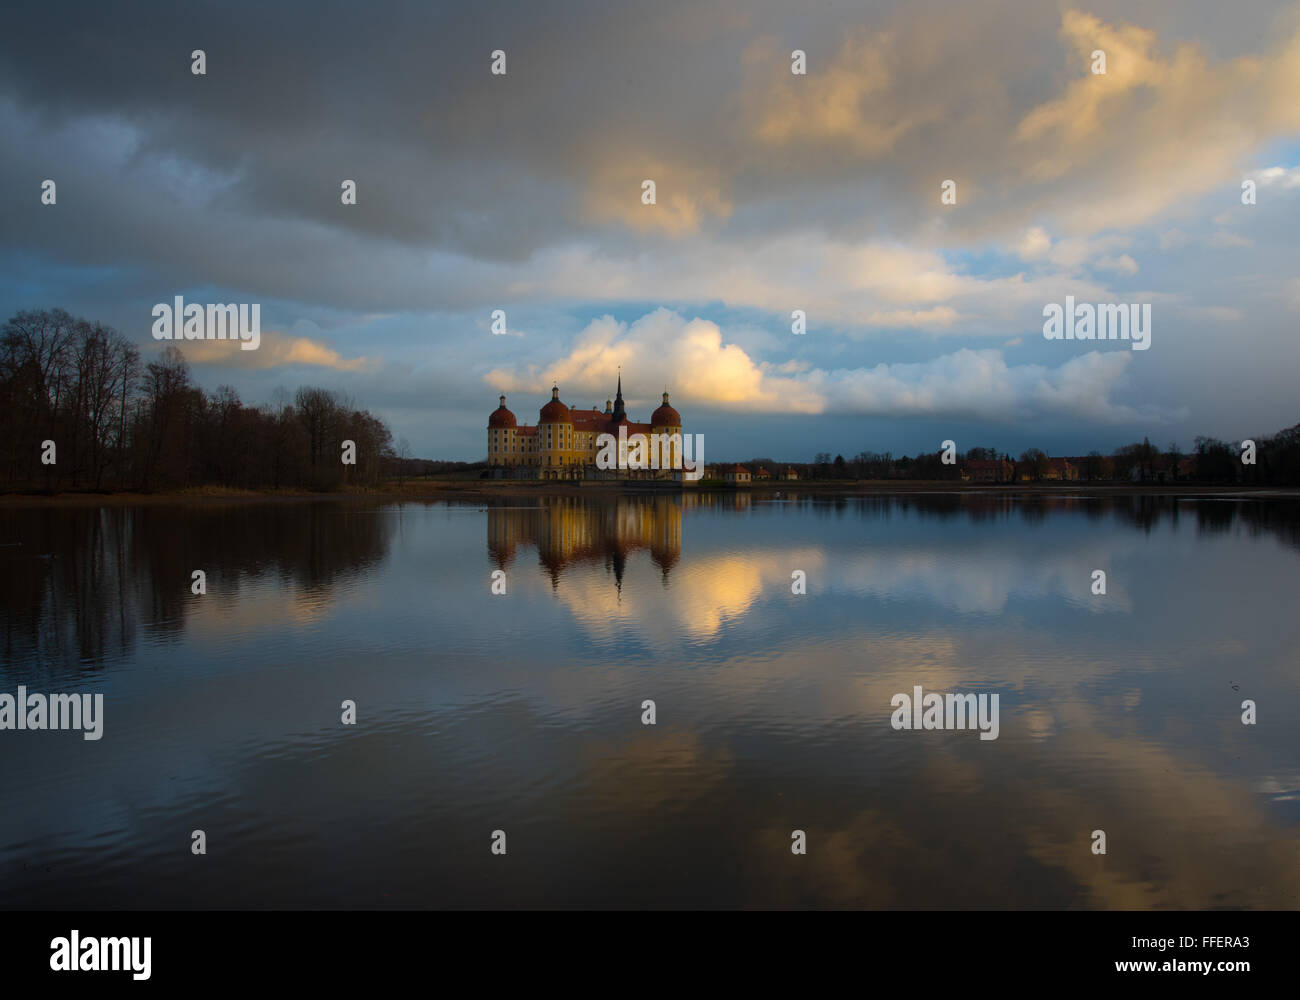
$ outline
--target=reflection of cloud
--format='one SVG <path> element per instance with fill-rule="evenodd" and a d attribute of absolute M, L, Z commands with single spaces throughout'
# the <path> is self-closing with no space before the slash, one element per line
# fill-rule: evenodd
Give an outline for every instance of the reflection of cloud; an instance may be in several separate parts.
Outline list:
<path fill-rule="evenodd" d="M 939 546 L 863 552 L 838 561 L 833 581 L 828 581 L 828 589 L 881 597 L 921 599 L 964 613 L 1002 613 L 1011 597 L 1056 598 L 1096 613 L 1130 613 L 1133 604 L 1120 578 L 1109 572 L 1105 597 L 1093 597 L 1090 591 L 1091 569 L 1115 565 L 1128 549 L 1120 540 L 1107 545 L 1081 540 L 1073 546 L 1055 544 L 1052 559 L 1034 559 L 993 539 L 968 548 L 958 557 Z"/>
<path fill-rule="evenodd" d="M 287 626 L 306 627 L 327 620 L 336 610 L 335 588 L 327 587 L 303 591 L 278 583 L 274 585 L 241 583 L 233 592 L 222 592 L 209 578 L 207 595 L 194 597 L 187 611 L 187 627 L 203 640 L 233 639 L 250 633 L 281 630 Z"/>
<path fill-rule="evenodd" d="M 1289 775 L 1291 776 L 1264 777 L 1257 780 L 1253 788 L 1256 793 L 1267 796 L 1274 802 L 1293 801 L 1300 800 L 1300 775 Z"/>
<path fill-rule="evenodd" d="M 754 905 L 780 905 L 809 897 L 833 905 L 933 908 L 1000 905 L 1207 909 L 1222 906 L 1288 906 L 1300 899 L 1300 847 L 1269 811 L 1277 795 L 1297 786 L 1290 778 L 1248 782 L 1205 765 L 1222 750 L 1198 737 L 1193 747 L 1171 745 L 1168 725 L 1179 717 L 1169 701 L 1142 697 L 1143 688 L 1121 689 L 1098 700 L 1114 667 L 1094 657 L 1054 648 L 1050 667 L 1019 654 L 1027 647 L 1048 648 L 1051 639 L 1031 632 L 974 653 L 968 640 L 951 634 L 787 644 L 772 657 L 745 662 L 744 717 L 761 719 L 775 732 L 817 721 L 819 743 L 834 755 L 842 740 L 881 761 L 868 780 L 872 793 L 865 808 L 851 795 L 826 803 L 827 773 L 808 771 L 784 782 L 786 798 L 759 812 L 738 798 L 726 802 L 741 827 L 750 818 L 757 830 L 741 849 L 747 869 L 746 891 Z M 963 734 L 896 733 L 888 729 L 889 697 L 918 683 L 928 691 L 1001 691 L 1001 736 L 997 742 L 962 741 Z M 695 673 L 691 697 L 718 708 L 737 701 L 734 671 Z M 809 854 L 790 862 L 789 833 L 795 827 L 808 831 Z M 1090 835 L 1095 828 L 1107 831 L 1108 855 L 1092 855 Z M 851 649 L 871 649 L 869 663 L 845 658 Z M 1026 878 L 1026 857 L 1041 870 Z M 711 731 L 728 731 L 714 719 Z"/>
<path fill-rule="evenodd" d="M 1024 778 L 1008 785 L 1008 795 L 1032 795 L 1037 803 L 1032 823 L 1024 829 L 1025 849 L 1040 862 L 1068 874 L 1077 884 L 1087 906 L 1111 909 L 1199 909 L 1260 904 L 1264 900 L 1287 900 L 1292 906 L 1300 896 L 1300 845 L 1290 838 L 1259 836 L 1272 825 L 1262 803 L 1244 783 L 1212 772 L 1186 754 L 1132 735 L 1109 736 L 1113 724 L 1076 702 L 1077 717 L 1058 752 L 1096 762 L 1093 774 L 1076 778 L 1077 785 L 1062 786 L 1043 779 L 1027 766 Z M 1089 837 L 1093 829 L 1106 830 L 1108 854 L 1092 855 Z M 1136 720 L 1130 716 L 1127 728 L 1136 729 Z"/>
<path fill-rule="evenodd" d="M 694 558 L 674 571 L 671 589 L 647 587 L 616 592 L 604 578 L 585 574 L 568 577 L 558 594 L 575 619 L 592 636 L 607 638 L 631 632 L 641 635 L 646 641 L 665 641 L 665 632 L 698 640 L 716 638 L 727 624 L 743 619 L 762 595 L 780 587 L 789 593 L 793 568 L 815 573 L 825 566 L 825 555 L 820 549 L 806 548 L 787 550 L 778 554 L 753 553 Z M 673 623 L 665 630 L 665 622 Z"/>
<path fill-rule="evenodd" d="M 664 632 L 700 640 L 720 637 L 726 625 L 736 623 L 755 610 L 762 598 L 790 594 L 791 571 L 802 568 L 808 575 L 809 599 L 835 594 L 924 601 L 963 613 L 997 614 L 1003 612 L 1012 597 L 1055 598 L 1097 614 L 1132 612 L 1133 604 L 1122 580 L 1112 573 L 1108 577 L 1108 594 L 1101 598 L 1090 595 L 1092 568 L 1115 565 L 1127 550 L 1121 540 L 1107 546 L 1081 539 L 1075 546 L 1057 546 L 1053 559 L 1038 560 L 995 539 L 968 547 L 960 559 L 941 546 L 853 550 L 831 554 L 821 547 L 805 546 L 740 553 L 694 555 L 674 570 L 671 587 L 612 588 L 605 577 L 593 574 L 571 574 L 557 593 L 576 621 L 594 638 L 634 633 L 650 644 L 668 641 Z"/>
<path fill-rule="evenodd" d="M 581 765 L 584 769 L 584 784 L 603 807 L 634 824 L 640 822 L 663 823 L 666 813 L 703 806 L 717 795 L 717 790 L 728 778 L 734 768 L 734 755 L 727 746 L 711 746 L 695 733 L 669 730 L 662 732 L 643 729 L 632 736 L 589 741 L 583 745 Z"/>

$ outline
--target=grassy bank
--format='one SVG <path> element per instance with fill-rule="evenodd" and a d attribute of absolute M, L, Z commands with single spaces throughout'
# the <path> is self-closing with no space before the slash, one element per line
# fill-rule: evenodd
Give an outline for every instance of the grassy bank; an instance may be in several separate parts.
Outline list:
<path fill-rule="evenodd" d="M 0 494 L 0 505 L 80 506 L 222 502 L 250 502 L 358 499 L 414 500 L 459 497 L 514 495 L 523 496 L 573 495 L 666 494 L 713 492 L 761 494 L 852 496 L 915 492 L 939 492 L 967 494 L 1081 496 L 1146 495 L 1300 497 L 1300 489 L 1193 483 L 1143 484 L 1108 482 L 1054 482 L 994 484 L 915 480 L 807 481 L 736 485 L 707 480 L 683 488 L 674 484 L 632 483 L 550 483 L 447 478 L 387 482 L 375 487 L 316 492 L 297 489 L 275 490 L 249 490 L 211 486 L 148 493 L 75 491 L 48 493 L 34 491 Z"/>

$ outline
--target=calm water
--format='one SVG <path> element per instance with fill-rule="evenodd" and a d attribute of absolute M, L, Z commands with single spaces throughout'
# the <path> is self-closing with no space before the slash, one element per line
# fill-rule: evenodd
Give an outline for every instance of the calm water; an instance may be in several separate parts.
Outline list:
<path fill-rule="evenodd" d="M 566 907 L 719 906 L 1168 908 L 1300 907 L 1300 506 L 1286 499 L 1084 499 L 933 495 L 835 499 L 788 495 L 768 500 L 744 495 L 499 498 L 474 503 L 268 502 L 77 509 L 0 508 L 1 691 L 103 692 L 104 738 L 90 743 L 74 732 L 0 732 L 0 907 Z M 1000 738 L 982 742 L 975 731 L 894 731 L 890 698 L 913 689 L 1000 693 Z M 191 570 L 207 571 L 207 595 L 190 594 Z M 341 725 L 342 700 L 357 702 L 358 725 Z M 1107 595 L 1091 595 L 1092 570 L 1107 571 Z M 207 856 L 190 853 L 192 830 L 207 832 Z M 808 855 L 790 853 L 794 829 L 807 831 Z M 1258 703 L 1258 725 L 1241 724 L 1245 698 Z M 656 701 L 657 726 L 641 725 L 643 700 Z M 493 570 L 505 570 L 507 595 L 490 594 Z M 807 595 L 791 594 L 793 570 L 807 572 Z M 1107 855 L 1091 853 L 1093 830 L 1106 831 Z M 507 855 L 489 852 L 496 829 L 507 833 Z"/>

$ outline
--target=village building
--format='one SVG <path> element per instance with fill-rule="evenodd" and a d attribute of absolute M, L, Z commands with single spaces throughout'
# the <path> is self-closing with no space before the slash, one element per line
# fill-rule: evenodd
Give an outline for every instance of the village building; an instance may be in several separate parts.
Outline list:
<path fill-rule="evenodd" d="M 996 460 L 969 460 L 963 463 L 961 470 L 961 477 L 964 481 L 996 483 L 1009 483 L 1015 481 L 1015 467 L 1011 462 L 1004 459 Z"/>

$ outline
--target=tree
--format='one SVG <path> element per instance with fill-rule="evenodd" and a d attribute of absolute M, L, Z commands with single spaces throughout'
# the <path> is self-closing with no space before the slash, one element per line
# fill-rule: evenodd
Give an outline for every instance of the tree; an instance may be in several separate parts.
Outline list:
<path fill-rule="evenodd" d="M 1227 443 L 1210 437 L 1198 436 L 1194 442 L 1196 457 L 1196 474 L 1199 479 L 1214 482 L 1235 480 L 1238 469 L 1238 462 L 1233 449 Z"/>
<path fill-rule="evenodd" d="M 143 442 L 140 485 L 145 489 L 175 487 L 189 482 L 191 444 L 195 411 L 201 408 L 202 396 L 192 385 L 188 365 L 179 349 L 174 345 L 167 345 L 160 360 L 147 364 L 143 378 L 144 405 L 139 415 L 136 440 Z"/>
<path fill-rule="evenodd" d="M 125 443 L 125 421 L 126 403 L 139 372 L 139 353 L 115 331 L 98 323 L 93 324 L 79 324 L 75 355 L 76 384 L 72 392 L 76 400 L 75 409 L 74 460 L 84 437 L 86 470 L 96 490 L 102 486 L 104 474 L 110 464 L 121 459 L 121 450 Z M 79 468 L 74 463 L 74 481 Z"/>
<path fill-rule="evenodd" d="M 382 420 L 338 394 L 310 387 L 300 391 L 293 406 L 281 388 L 276 406 L 248 407 L 230 385 L 207 394 L 193 384 L 185 357 L 177 344 L 170 344 L 146 366 L 134 346 L 112 329 L 56 309 L 16 313 L 0 330 L 0 414 L 6 433 L 0 436 L 0 480 L 12 487 L 113 486 L 151 490 L 210 483 L 239 487 L 309 485 L 329 488 L 349 479 L 373 485 L 393 462 L 392 434 Z M 357 442 L 357 466 L 342 466 L 340 444 L 346 438 Z M 45 439 L 56 442 L 58 462 L 43 466 L 39 458 Z"/>
<path fill-rule="evenodd" d="M 409 441 L 404 435 L 397 439 L 396 454 L 398 465 L 398 470 L 399 482 L 404 484 L 409 471 L 408 467 L 411 460 L 411 447 Z"/>
<path fill-rule="evenodd" d="M 1036 448 L 1031 448 L 1023 452 L 1020 458 L 1020 462 L 1035 481 L 1043 479 L 1047 474 L 1050 468 L 1050 461 L 1044 452 Z"/>

